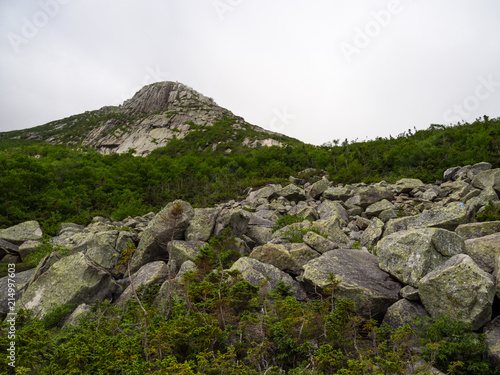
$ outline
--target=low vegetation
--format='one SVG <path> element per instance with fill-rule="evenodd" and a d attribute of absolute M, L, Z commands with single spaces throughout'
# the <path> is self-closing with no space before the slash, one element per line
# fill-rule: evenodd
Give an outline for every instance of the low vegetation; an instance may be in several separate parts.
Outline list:
<path fill-rule="evenodd" d="M 59 222 L 68 221 L 86 225 L 94 215 L 102 215 L 120 220 L 128 216 L 135 216 L 158 210 L 173 199 L 183 199 L 198 207 L 206 207 L 225 200 L 240 198 L 248 187 L 255 187 L 270 183 L 287 183 L 288 177 L 308 168 L 325 171 L 331 181 L 345 183 L 379 181 L 383 179 L 393 182 L 402 177 L 418 178 L 427 183 L 432 183 L 441 178 L 444 170 L 451 166 L 473 164 L 479 161 L 488 161 L 495 167 L 500 167 L 500 120 L 485 118 L 472 123 L 448 127 L 433 125 L 429 129 L 406 133 L 394 138 L 352 143 L 335 141 L 318 147 L 297 142 L 283 147 L 268 147 L 246 148 L 240 145 L 249 129 L 236 132 L 231 126 L 235 119 L 225 118 L 206 131 L 192 132 L 182 140 L 172 140 L 167 146 L 156 150 L 145 158 L 134 157 L 131 153 L 104 156 L 91 149 L 73 149 L 66 146 L 56 146 L 38 142 L 12 139 L 6 132 L 0 135 L 0 227 L 6 227 L 28 220 L 38 220 L 47 234 L 55 234 Z M 223 147 L 207 147 L 222 139 L 229 140 Z M 308 178 L 314 182 L 314 173 Z"/>
<path fill-rule="evenodd" d="M 30 317 L 28 311 L 20 311 L 17 321 L 17 374 L 157 374 L 229 374 L 389 374 L 416 373 L 411 367 L 417 358 L 415 347 L 420 347 L 420 357 L 426 360 L 419 374 L 431 374 L 427 370 L 431 364 L 450 374 L 498 374 L 487 361 L 485 335 L 470 332 L 470 327 L 441 318 L 421 320 L 413 329 L 408 325 L 395 329 L 355 314 L 353 302 L 332 298 L 332 291 L 338 280 L 332 280 L 332 285 L 317 293 L 317 299 L 301 303 L 293 297 L 289 287 L 282 282 L 273 290 L 265 292 L 242 279 L 240 274 L 226 270 L 239 256 L 234 250 L 234 240 L 228 232 L 212 239 L 196 260 L 198 271 L 185 274 L 182 283 L 176 281 L 172 301 L 172 309 L 167 318 L 166 299 L 157 300 L 159 285 L 137 290 L 138 300 L 132 299 L 123 307 L 114 306 L 108 301 L 94 304 L 78 325 L 62 326 L 70 310 L 68 306 L 56 306 L 42 319 Z M 8 373 L 6 356 L 0 358 L 0 373 Z M 7 336 L 1 335 L 0 346 L 7 347 Z"/>

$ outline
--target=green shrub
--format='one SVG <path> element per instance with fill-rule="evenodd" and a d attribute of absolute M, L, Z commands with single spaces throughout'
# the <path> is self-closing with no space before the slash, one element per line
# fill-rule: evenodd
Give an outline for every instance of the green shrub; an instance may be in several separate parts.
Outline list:
<path fill-rule="evenodd" d="M 500 203 L 496 201 L 496 203 L 491 200 L 490 199 L 488 203 L 484 208 L 484 210 L 476 215 L 476 220 L 479 222 L 496 221 L 500 221 Z"/>

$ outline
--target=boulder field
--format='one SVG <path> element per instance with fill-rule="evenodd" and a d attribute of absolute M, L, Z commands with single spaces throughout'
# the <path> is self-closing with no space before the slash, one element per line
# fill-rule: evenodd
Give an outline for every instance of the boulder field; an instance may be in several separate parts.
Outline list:
<path fill-rule="evenodd" d="M 319 173 L 314 184 L 294 177 L 287 186 L 275 184 L 249 191 L 245 199 L 223 203 L 211 208 L 194 208 L 187 202 L 179 200 L 170 203 L 159 212 L 120 221 L 97 217 L 87 227 L 65 222 L 52 242 L 70 250 L 66 256 L 53 253 L 44 258 L 35 269 L 18 273 L 17 307 L 29 308 L 37 316 L 44 316 L 54 304 L 72 304 L 76 309 L 67 321 L 72 323 L 96 300 L 108 299 L 117 304 L 125 303 L 132 295 L 132 287 L 169 283 L 169 277 L 178 281 L 187 270 L 196 269 L 195 258 L 211 238 L 229 229 L 235 238 L 231 245 L 242 255 L 230 269 L 240 271 L 243 278 L 253 285 L 271 289 L 284 282 L 298 300 L 315 299 L 319 290 L 329 288 L 335 297 L 352 299 L 360 316 L 386 322 L 393 327 L 407 323 L 415 316 L 443 316 L 470 323 L 473 330 L 483 330 L 487 335 L 491 361 L 500 364 L 500 324 L 493 308 L 500 296 L 500 221 L 476 222 L 476 216 L 489 204 L 500 206 L 500 170 L 486 163 L 446 169 L 442 180 L 428 185 L 417 179 L 402 179 L 393 184 L 383 181 L 368 185 L 363 183 L 347 185 L 333 183 Z M 42 231 L 36 221 L 30 221 L 0 231 L 0 260 L 6 263 L 17 263 L 34 251 L 42 240 Z M 123 255 L 132 248 L 136 249 L 129 263 L 130 278 L 123 268 Z M 7 313 L 6 293 L 0 293 L 0 316 L 5 317 Z M 278 228 L 277 222 L 287 215 L 294 216 L 293 223 Z M 7 281 L 4 277 L 0 282 L 0 290 L 6 289 Z M 158 298 L 166 298 L 161 287 Z"/>

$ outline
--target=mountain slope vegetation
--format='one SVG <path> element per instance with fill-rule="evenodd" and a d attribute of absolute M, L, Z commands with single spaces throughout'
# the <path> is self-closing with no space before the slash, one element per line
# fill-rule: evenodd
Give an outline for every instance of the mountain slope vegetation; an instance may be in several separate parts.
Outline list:
<path fill-rule="evenodd" d="M 145 157 L 134 157 L 133 150 L 122 154 L 102 155 L 89 146 L 53 145 L 39 140 L 13 139 L 5 133 L 0 135 L 0 227 L 6 227 L 28 220 L 38 220 L 48 233 L 55 233 L 59 222 L 68 221 L 85 224 L 95 215 L 110 216 L 119 219 L 158 210 L 168 202 L 177 199 L 183 199 L 199 207 L 237 198 L 249 188 L 261 186 L 268 183 L 286 183 L 288 177 L 309 168 L 318 170 L 308 176 L 314 179 L 327 172 L 329 180 L 338 183 L 370 182 L 382 180 L 394 181 L 403 177 L 419 178 L 426 183 L 433 183 L 441 177 L 444 170 L 452 166 L 472 164 L 482 161 L 490 162 L 495 167 L 500 167 L 500 119 L 485 118 L 474 122 L 452 126 L 431 125 L 428 129 L 400 135 L 396 138 L 380 139 L 364 142 L 333 141 L 320 146 L 307 145 L 283 136 L 283 145 L 269 147 L 258 145 L 252 148 L 243 146 L 243 142 L 254 130 L 250 128 L 234 128 L 240 118 L 225 116 L 209 127 L 190 132 L 182 139 L 171 139 L 166 146 L 158 148 Z"/>

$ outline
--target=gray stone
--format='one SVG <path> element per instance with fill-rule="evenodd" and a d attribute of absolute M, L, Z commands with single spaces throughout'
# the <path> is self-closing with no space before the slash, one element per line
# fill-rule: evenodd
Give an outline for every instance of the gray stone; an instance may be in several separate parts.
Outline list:
<path fill-rule="evenodd" d="M 185 238 L 190 241 L 207 241 L 211 237 L 213 233 L 216 220 L 222 209 L 216 208 L 195 208 L 194 211 L 194 216 L 191 220 L 186 230 L 185 234 Z"/>
<path fill-rule="evenodd" d="M 420 301 L 420 297 L 418 293 L 418 289 L 413 287 L 409 285 L 407 285 L 401 289 L 400 292 L 401 297 L 411 301 Z"/>
<path fill-rule="evenodd" d="M 78 323 L 79 325 L 81 319 L 86 316 L 91 312 L 91 308 L 88 304 L 82 303 L 67 317 L 64 323 L 64 327 L 74 326 L 78 326 Z"/>
<path fill-rule="evenodd" d="M 471 180 L 473 180 L 475 176 L 481 172 L 489 170 L 493 167 L 491 164 L 487 162 L 481 162 L 476 164 L 475 164 L 471 167 L 467 173 L 467 178 Z"/>
<path fill-rule="evenodd" d="M 491 321 L 485 328 L 483 333 L 486 335 L 486 341 L 488 353 L 488 359 L 494 367 L 500 367 L 500 317 L 497 317 Z"/>
<path fill-rule="evenodd" d="M 485 189 L 489 187 L 493 188 L 497 193 L 500 193 L 500 168 L 492 169 L 480 172 L 476 175 L 472 181 L 472 185 L 477 188 L 481 189 Z"/>
<path fill-rule="evenodd" d="M 494 234 L 478 238 L 470 239 L 465 241 L 466 248 L 465 253 L 471 257 L 480 268 L 486 272 L 491 273 L 494 271 L 495 263 L 495 258 L 500 255 L 500 232 Z"/>
<path fill-rule="evenodd" d="M 443 175 L 443 179 L 446 181 L 450 181 L 453 180 L 456 175 L 456 173 L 462 168 L 458 166 L 457 167 L 453 167 L 446 170 Z"/>
<path fill-rule="evenodd" d="M 109 298 L 113 288 L 113 283 L 110 275 L 94 265 L 83 253 L 79 252 L 62 258 L 56 262 L 40 277 L 36 278 L 33 283 L 29 285 L 16 306 L 18 308 L 31 309 L 34 316 L 43 317 L 55 306 L 59 306 L 69 304 L 75 308 L 82 303 L 91 304 L 97 300 L 102 300 L 107 297 Z"/>
<path fill-rule="evenodd" d="M 320 256 L 318 252 L 312 249 L 307 245 L 303 243 L 277 244 L 268 243 L 262 246 L 256 247 L 249 256 L 249 257 L 260 261 L 261 262 L 273 265 L 284 272 L 294 275 L 299 275 L 302 271 L 305 264 L 309 261 Z"/>
<path fill-rule="evenodd" d="M 233 236 L 239 236 L 245 233 L 247 229 L 248 225 L 250 221 L 251 214 L 245 210 L 236 208 L 231 209 L 225 209 L 221 212 L 217 218 L 214 231 L 214 234 L 217 235 L 221 234 L 226 228 L 230 229 Z"/>
<path fill-rule="evenodd" d="M 386 224 L 386 228 L 384 232 L 384 237 L 398 231 L 429 227 L 446 229 L 451 231 L 455 230 L 458 225 L 468 223 L 470 220 L 470 214 L 463 203 L 453 202 L 444 207 L 435 207 L 420 214 L 415 216 L 409 216 L 397 219 L 391 219 Z"/>
<path fill-rule="evenodd" d="M 384 222 L 377 218 L 373 218 L 373 219 L 369 226 L 365 230 L 362 234 L 360 238 L 360 245 L 369 248 L 375 245 L 382 235 L 384 226 Z"/>
<path fill-rule="evenodd" d="M 463 224 L 458 226 L 454 231 L 466 240 L 481 237 L 492 234 L 500 232 L 500 221 L 492 221 L 490 222 L 483 222 Z"/>
<path fill-rule="evenodd" d="M 310 291 L 317 293 L 332 285 L 332 278 L 339 282 L 332 291 L 334 298 L 349 299 L 355 303 L 357 312 L 367 318 L 383 319 L 388 307 L 398 300 L 398 293 L 401 288 L 400 284 L 392 280 L 389 274 L 381 270 L 378 266 L 378 261 L 377 257 L 365 251 L 346 249 L 337 249 L 325 253 L 318 258 L 312 260 L 304 266 L 303 282 Z"/>
<path fill-rule="evenodd" d="M 295 281 L 291 276 L 272 265 L 264 263 L 252 258 L 246 257 L 240 257 L 233 265 L 230 269 L 230 271 L 238 270 L 243 278 L 252 285 L 260 287 L 262 292 L 270 291 L 276 288 L 281 280 L 287 285 L 292 286 L 291 290 L 295 298 L 299 300 L 306 300 L 306 294 L 298 282 Z"/>
<path fill-rule="evenodd" d="M 11 227 L 4 229 L 0 230 L 0 238 L 11 243 L 15 245 L 20 245 L 25 242 L 30 240 L 41 241 L 42 239 L 42 231 L 38 222 L 36 221 L 27 221 Z"/>
<path fill-rule="evenodd" d="M 339 200 L 344 201 L 344 202 L 349 199 L 353 195 L 353 191 L 351 188 L 347 187 L 331 187 L 324 191 L 322 196 L 326 199 L 334 201 Z"/>
<path fill-rule="evenodd" d="M 187 241 L 175 240 L 168 243 L 167 248 L 168 253 L 171 254 L 171 259 L 173 259 L 177 265 L 181 265 L 187 261 L 194 261 L 196 257 L 200 254 L 200 250 L 208 244 L 202 241 Z"/>
<path fill-rule="evenodd" d="M 272 184 L 264 187 L 260 189 L 255 191 L 251 191 L 248 195 L 246 199 L 248 201 L 257 201 L 261 199 L 263 199 L 267 200 L 272 194 L 281 189 L 282 189 L 282 185 Z"/>
<path fill-rule="evenodd" d="M 8 281 L 9 277 L 8 276 L 0 278 L 0 319 L 3 320 L 10 311 L 9 306 L 9 298 Z M 36 269 L 30 269 L 30 270 L 19 272 L 15 272 L 15 277 L 13 278 L 15 285 L 15 301 L 19 300 L 22 294 L 24 287 L 29 281 L 32 277 Z"/>
<path fill-rule="evenodd" d="M 133 298 L 133 293 L 134 287 L 136 292 L 141 287 L 146 288 L 152 285 L 156 284 L 160 284 L 164 282 L 168 275 L 168 267 L 166 263 L 162 261 L 155 261 L 142 266 L 136 273 L 132 275 L 132 282 L 119 297 L 116 301 L 116 304 L 119 305 L 126 303 L 130 298 Z"/>
<path fill-rule="evenodd" d="M 166 245 L 169 241 L 177 239 L 184 239 L 184 233 L 193 217 L 194 217 L 194 210 L 189 203 L 179 200 L 167 204 L 165 208 L 160 211 L 148 225 L 142 234 L 140 240 L 137 250 L 132 259 L 131 264 L 131 272 L 135 272 L 143 265 L 161 258 L 165 258 L 166 254 Z M 174 207 L 180 207 L 182 210 L 178 217 L 173 216 L 174 211 Z"/>
<path fill-rule="evenodd" d="M 43 242 L 30 240 L 25 242 L 19 246 L 19 252 L 21 256 L 21 258 L 23 258 L 37 251 L 39 246 L 43 243 Z"/>
<path fill-rule="evenodd" d="M 343 206 L 340 201 L 336 201 L 324 200 L 318 207 L 319 218 L 322 219 L 338 218 L 340 222 L 344 221 L 346 224 L 349 220 L 349 216 L 347 212 Z"/>
<path fill-rule="evenodd" d="M 309 193 L 313 199 L 319 199 L 322 194 L 327 190 L 329 186 L 329 182 L 325 179 L 321 179 L 312 184 Z"/>
<path fill-rule="evenodd" d="M 387 312 L 384 317 L 382 323 L 388 324 L 393 330 L 406 324 L 415 329 L 419 328 L 415 321 L 416 318 L 421 318 L 430 316 L 422 305 L 416 302 L 410 301 L 406 299 L 401 299 L 387 309 Z"/>
<path fill-rule="evenodd" d="M 307 220 L 317 220 L 319 217 L 317 210 L 315 208 L 308 206 L 302 206 L 296 205 L 296 206 L 289 210 L 287 214 L 293 215 L 297 215 L 295 216 L 301 217 Z"/>
<path fill-rule="evenodd" d="M 15 245 L 14 244 L 4 240 L 0 239 L 0 259 L 4 258 L 7 255 L 11 255 L 15 256 L 16 261 L 14 263 L 21 262 L 21 260 L 22 256 L 19 250 L 19 246 Z"/>
<path fill-rule="evenodd" d="M 347 247 L 350 243 L 350 239 L 340 228 L 338 221 L 330 219 L 326 220 L 318 220 L 312 223 L 312 228 L 318 231 L 320 235 L 324 236 L 326 238 L 342 247 Z"/>
<path fill-rule="evenodd" d="M 394 200 L 394 195 L 391 190 L 386 187 L 378 185 L 371 185 L 367 187 L 360 188 L 355 195 L 347 200 L 345 204 L 353 204 L 361 207 L 365 209 L 372 204 L 385 199 L 390 201 Z"/>
<path fill-rule="evenodd" d="M 287 201 L 298 202 L 306 199 L 305 190 L 293 184 L 290 184 L 285 187 L 275 192 L 271 195 L 269 199 L 271 200 L 276 198 L 281 197 L 285 198 Z"/>
<path fill-rule="evenodd" d="M 383 212 L 389 210 L 393 210 L 395 207 L 392 203 L 385 199 L 382 199 L 382 200 L 371 205 L 367 207 L 365 211 L 366 215 L 370 218 L 374 216 L 378 216 L 379 215 Z"/>
<path fill-rule="evenodd" d="M 408 193 L 412 191 L 413 189 L 418 188 L 424 187 L 424 183 L 420 180 L 418 179 L 404 178 L 399 180 L 398 180 L 394 186 L 395 190 L 399 193 Z"/>
<path fill-rule="evenodd" d="M 402 282 L 413 286 L 418 287 L 420 279 L 437 267 L 446 262 L 451 256 L 465 252 L 465 244 L 462 238 L 455 233 L 441 229 L 435 228 L 429 228 L 398 232 L 383 238 L 378 242 L 377 249 L 377 254 L 379 258 L 379 265 L 382 270 L 388 272 Z"/>
<path fill-rule="evenodd" d="M 454 320 L 459 320 L 471 324 L 473 330 L 477 330 L 491 319 L 493 301 L 495 294 L 495 285 L 492 276 L 480 269 L 472 259 L 467 254 L 459 254 L 450 258 L 447 262 L 433 270 L 420 280 L 419 287 L 419 293 L 423 304 L 432 317 L 444 315 Z"/>
<path fill-rule="evenodd" d="M 249 225 L 246 232 L 246 235 L 251 239 L 258 245 L 262 245 L 270 241 L 271 241 L 273 235 L 272 230 L 273 229 L 266 226 L 265 227 L 261 226 Z"/>
<path fill-rule="evenodd" d="M 328 251 L 335 249 L 339 247 L 336 243 L 314 232 L 310 231 L 303 236 L 303 241 L 313 249 L 322 254 Z"/>

